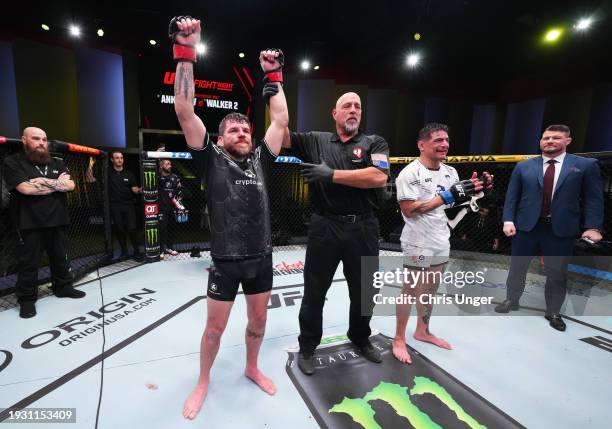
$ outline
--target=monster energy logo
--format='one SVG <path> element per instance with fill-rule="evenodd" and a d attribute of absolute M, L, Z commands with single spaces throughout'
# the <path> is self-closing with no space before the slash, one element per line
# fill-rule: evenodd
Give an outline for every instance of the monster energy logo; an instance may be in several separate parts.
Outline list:
<path fill-rule="evenodd" d="M 145 187 L 150 188 L 154 188 L 156 185 L 156 172 L 154 171 L 145 171 L 144 173 L 144 177 Z"/>
<path fill-rule="evenodd" d="M 418 376 L 414 378 L 415 385 L 408 394 L 407 389 L 400 385 L 385 382 L 381 382 L 362 398 L 345 398 L 340 402 L 332 407 L 328 412 L 345 413 L 365 429 L 382 429 L 380 425 L 374 420 L 375 412 L 368 402 L 375 400 L 382 400 L 392 407 L 399 416 L 404 417 L 415 429 L 443 429 L 440 425 L 432 421 L 430 417 L 411 402 L 410 395 L 416 395 L 431 394 L 437 398 L 463 422 L 473 429 L 486 429 L 486 427 L 478 422 L 464 410 L 444 388 L 437 383 L 425 377 Z"/>
<path fill-rule="evenodd" d="M 152 229 L 147 229 L 146 232 L 146 237 L 148 246 L 152 246 L 156 244 L 158 241 L 158 231 L 157 227 Z"/>

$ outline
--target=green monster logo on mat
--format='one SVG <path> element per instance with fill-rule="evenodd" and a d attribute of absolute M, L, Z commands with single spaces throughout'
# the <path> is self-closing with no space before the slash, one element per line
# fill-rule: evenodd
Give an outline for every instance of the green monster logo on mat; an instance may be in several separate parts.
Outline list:
<path fill-rule="evenodd" d="M 156 184 L 156 172 L 154 171 L 145 171 L 144 174 L 145 187 L 152 188 L 154 188 Z"/>
<path fill-rule="evenodd" d="M 454 412 L 458 419 L 464 422 L 472 429 L 488 429 L 483 425 L 477 422 L 474 418 L 467 414 L 464 410 L 442 386 L 426 377 L 418 376 L 414 378 L 415 385 L 408 394 L 407 389 L 397 384 L 381 382 L 362 398 L 345 398 L 340 402 L 332 407 L 329 412 L 348 414 L 353 420 L 365 429 L 383 429 L 374 419 L 375 412 L 368 402 L 375 400 L 382 400 L 391 406 L 399 416 L 406 418 L 415 429 L 444 429 L 430 418 L 410 401 L 410 395 L 416 395 L 431 394 L 438 398 L 441 402 Z"/>
<path fill-rule="evenodd" d="M 153 246 L 158 240 L 158 231 L 157 227 L 152 229 L 147 229 L 146 232 L 147 243 L 149 246 Z"/>

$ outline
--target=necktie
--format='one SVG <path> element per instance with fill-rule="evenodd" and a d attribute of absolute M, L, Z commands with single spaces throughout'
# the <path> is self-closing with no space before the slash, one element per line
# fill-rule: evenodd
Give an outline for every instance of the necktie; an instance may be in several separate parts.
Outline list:
<path fill-rule="evenodd" d="M 543 186 L 543 194 L 542 207 L 540 217 L 548 217 L 550 214 L 550 210 L 552 198 L 553 189 L 555 173 L 555 165 L 557 161 L 552 159 L 546 162 L 549 164 L 544 175 Z"/>

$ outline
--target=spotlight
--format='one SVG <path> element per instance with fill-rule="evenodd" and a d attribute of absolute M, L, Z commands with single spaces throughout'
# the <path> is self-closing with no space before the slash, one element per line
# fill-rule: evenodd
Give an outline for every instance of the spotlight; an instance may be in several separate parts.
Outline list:
<path fill-rule="evenodd" d="M 241 52 L 238 54 L 239 58 L 244 58 L 245 56 L 246 55 L 242 52 Z"/>
<path fill-rule="evenodd" d="M 421 34 L 417 32 L 415 33 L 414 34 L 414 39 L 415 41 L 419 41 L 421 38 Z"/>
<path fill-rule="evenodd" d="M 319 68 L 319 65 L 316 65 L 312 68 L 315 70 L 319 70 L 320 66 Z"/>
<path fill-rule="evenodd" d="M 559 28 L 553 28 L 555 29 L 551 29 L 545 34 L 544 41 L 548 43 L 554 43 L 558 41 L 561 36 L 563 32 L 563 29 Z"/>
<path fill-rule="evenodd" d="M 70 35 L 71 35 L 74 37 L 79 37 L 81 33 L 81 31 L 79 27 L 75 25 L 71 25 L 69 28 Z"/>
<path fill-rule="evenodd" d="M 310 69 L 311 65 L 309 61 L 307 60 L 303 60 L 300 65 L 301 69 L 305 71 Z"/>
<path fill-rule="evenodd" d="M 42 29 L 46 31 L 49 31 L 50 29 L 50 27 L 46 24 L 43 23 L 41 26 Z"/>
<path fill-rule="evenodd" d="M 196 50 L 198 54 L 203 55 L 206 53 L 206 45 L 203 43 L 198 43 L 196 46 Z"/>
<path fill-rule="evenodd" d="M 592 22 L 593 24 L 593 19 L 589 17 L 590 18 L 583 18 L 578 21 L 574 26 L 574 28 L 578 31 L 586 31 L 591 28 Z"/>
<path fill-rule="evenodd" d="M 414 53 L 409 55 L 408 56 L 406 62 L 409 67 L 414 68 L 419 64 L 420 60 L 420 55 L 416 53 Z"/>
<path fill-rule="evenodd" d="M 155 46 L 157 44 L 156 40 L 152 39 L 150 41 L 149 39 L 149 44 L 153 46 Z"/>
<path fill-rule="evenodd" d="M 104 33 L 103 28 L 102 30 L 101 28 L 97 30 L 97 34 L 99 37 L 103 37 L 104 35 Z"/>

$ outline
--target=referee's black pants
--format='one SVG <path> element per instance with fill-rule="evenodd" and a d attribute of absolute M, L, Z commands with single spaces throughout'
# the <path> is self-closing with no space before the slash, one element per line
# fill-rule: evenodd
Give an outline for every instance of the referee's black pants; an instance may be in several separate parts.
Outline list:
<path fill-rule="evenodd" d="M 29 301 L 36 302 L 38 293 L 38 272 L 43 250 L 47 253 L 53 282 L 52 289 L 54 293 L 72 285 L 73 277 L 70 271 L 70 264 L 67 252 L 67 240 L 64 226 L 21 230 L 19 232 L 19 241 L 17 253 L 18 265 L 18 275 L 16 287 L 16 294 L 19 303 Z"/>
<path fill-rule="evenodd" d="M 322 317 L 325 298 L 338 265 L 342 260 L 345 279 L 348 284 L 350 301 L 348 338 L 359 347 L 368 343 L 371 330 L 369 326 L 374 305 L 373 298 L 376 291 L 372 284 L 373 273 L 377 268 L 378 264 L 366 264 L 371 273 L 365 273 L 364 278 L 370 280 L 361 282 L 361 256 L 379 256 L 379 221 L 374 215 L 354 223 L 346 223 L 313 213 L 310 224 L 304 272 L 304 292 L 299 315 L 300 328 L 299 343 L 301 352 L 313 352 L 320 343 L 322 335 Z"/>

